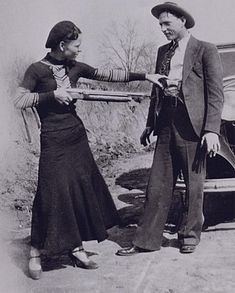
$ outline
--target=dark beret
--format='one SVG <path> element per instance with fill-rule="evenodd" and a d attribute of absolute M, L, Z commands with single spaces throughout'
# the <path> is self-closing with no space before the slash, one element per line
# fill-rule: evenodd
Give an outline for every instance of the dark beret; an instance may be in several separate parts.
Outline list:
<path fill-rule="evenodd" d="M 48 48 L 54 48 L 62 41 L 72 40 L 76 40 L 81 32 L 80 30 L 73 22 L 69 21 L 61 21 L 54 26 L 49 33 L 46 43 L 45 47 Z"/>

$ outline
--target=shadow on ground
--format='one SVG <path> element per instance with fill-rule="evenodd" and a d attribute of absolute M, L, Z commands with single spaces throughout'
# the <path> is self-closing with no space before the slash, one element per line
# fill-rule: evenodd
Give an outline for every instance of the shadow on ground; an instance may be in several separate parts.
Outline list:
<path fill-rule="evenodd" d="M 116 184 L 122 187 L 133 191 L 129 193 L 120 194 L 118 197 L 119 200 L 129 205 L 118 210 L 121 221 L 120 227 L 115 227 L 109 230 L 109 240 L 114 242 L 123 247 L 130 246 L 135 235 L 136 228 L 140 218 L 143 212 L 145 199 L 145 191 L 149 175 L 150 169 L 145 168 L 141 169 L 137 169 L 123 174 L 116 179 Z M 169 213 L 170 217 L 166 226 L 166 230 L 172 234 L 175 233 L 176 224 L 179 222 L 180 213 L 178 212 L 182 209 L 181 197 L 176 195 L 173 200 L 174 204 L 174 209 Z M 169 239 L 164 236 L 162 244 L 163 247 L 172 247 L 179 248 L 178 241 L 177 239 Z"/>
<path fill-rule="evenodd" d="M 144 168 L 140 169 L 137 169 L 121 175 L 116 179 L 116 184 L 129 190 L 139 190 L 139 193 L 122 194 L 118 196 L 118 199 L 131 205 L 119 210 L 119 213 L 122 221 L 122 225 L 125 226 L 129 224 L 136 224 L 143 211 L 145 196 L 144 192 L 145 192 L 150 172 L 150 169 Z M 235 220 L 235 195 L 234 191 L 229 193 L 205 193 L 204 198 L 204 207 L 205 227 L 213 226 L 221 223 L 233 221 Z M 182 192 L 176 191 L 173 198 L 168 217 L 167 224 L 170 227 L 171 232 L 178 232 L 174 228 L 179 225 L 179 221 L 182 219 L 183 203 L 183 196 Z M 172 225 L 173 229 L 171 229 Z"/>
<path fill-rule="evenodd" d="M 150 172 L 150 169 L 144 168 L 140 169 L 137 169 L 121 175 L 116 179 L 116 184 L 127 189 L 132 190 L 137 190 L 134 192 L 119 195 L 118 198 L 120 200 L 130 205 L 119 210 L 119 214 L 121 219 L 122 226 L 126 226 L 130 224 L 138 224 L 139 219 L 143 212 L 145 199 L 145 192 Z M 177 226 L 181 219 L 183 207 L 182 197 L 180 192 L 176 192 L 174 197 L 172 199 L 172 204 L 170 209 L 166 226 L 166 231 L 167 231 L 173 234 L 177 232 Z"/>

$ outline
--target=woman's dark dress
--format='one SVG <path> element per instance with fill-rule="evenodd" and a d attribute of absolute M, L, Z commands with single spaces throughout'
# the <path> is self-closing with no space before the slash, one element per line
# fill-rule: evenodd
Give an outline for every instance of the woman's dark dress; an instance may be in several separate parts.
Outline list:
<path fill-rule="evenodd" d="M 39 166 L 38 186 L 33 205 L 32 216 L 31 245 L 36 248 L 45 250 L 49 253 L 59 253 L 81 245 L 82 241 L 95 240 L 101 241 L 107 238 L 107 230 L 118 223 L 117 211 L 111 196 L 102 176 L 99 171 L 90 149 L 84 125 L 76 113 L 74 103 L 69 106 L 59 104 L 54 97 L 53 91 L 58 87 L 50 67 L 42 62 L 32 63 L 26 72 L 21 86 L 33 92 L 39 93 L 39 103 L 37 107 L 41 122 L 41 152 Z M 76 85 L 77 80 L 81 77 L 94 79 L 95 69 L 83 63 L 72 61 L 65 64 L 53 58 L 48 54 L 43 60 L 52 64 L 65 66 L 72 86 Z"/>

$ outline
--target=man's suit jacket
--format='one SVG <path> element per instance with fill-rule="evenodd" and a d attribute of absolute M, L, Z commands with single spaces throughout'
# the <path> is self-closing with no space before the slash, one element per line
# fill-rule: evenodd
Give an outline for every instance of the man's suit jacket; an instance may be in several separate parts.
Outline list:
<path fill-rule="evenodd" d="M 220 58 L 216 46 L 212 44 L 198 40 L 191 36 L 188 42 L 185 53 L 183 69 L 182 91 L 185 104 L 193 127 L 197 135 L 201 137 L 204 132 L 209 132 L 220 133 L 221 114 L 223 105 L 223 99 L 222 68 Z M 158 135 L 158 118 L 162 103 L 162 90 L 156 86 L 153 86 L 147 122 L 146 126 L 154 129 L 154 135 Z M 156 65 L 156 74 L 159 71 L 162 59 L 167 50 L 169 49 L 170 43 L 169 43 L 159 48 Z"/>

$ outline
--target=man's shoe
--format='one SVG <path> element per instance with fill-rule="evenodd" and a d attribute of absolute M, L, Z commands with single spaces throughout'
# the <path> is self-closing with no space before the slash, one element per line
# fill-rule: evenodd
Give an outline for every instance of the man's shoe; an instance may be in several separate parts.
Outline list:
<path fill-rule="evenodd" d="M 138 247 L 136 246 L 131 246 L 133 247 L 129 247 L 123 248 L 121 249 L 116 252 L 116 255 L 121 256 L 129 256 L 134 255 L 140 253 L 147 252 L 151 252 L 150 250 L 146 250 Z"/>
<path fill-rule="evenodd" d="M 180 249 L 180 253 L 186 254 L 193 253 L 195 251 L 196 247 L 196 245 L 182 245 Z"/>

